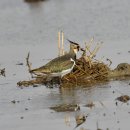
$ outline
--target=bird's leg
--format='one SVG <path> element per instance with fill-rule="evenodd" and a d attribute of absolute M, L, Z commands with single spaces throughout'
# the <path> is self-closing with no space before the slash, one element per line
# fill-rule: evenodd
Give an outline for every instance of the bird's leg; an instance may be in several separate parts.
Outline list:
<path fill-rule="evenodd" d="M 46 77 L 46 81 L 48 82 L 52 80 L 52 77 L 48 75 Z"/>

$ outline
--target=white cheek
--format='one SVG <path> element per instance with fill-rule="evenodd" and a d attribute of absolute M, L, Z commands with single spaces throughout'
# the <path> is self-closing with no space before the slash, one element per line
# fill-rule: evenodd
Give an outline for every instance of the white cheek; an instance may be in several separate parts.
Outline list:
<path fill-rule="evenodd" d="M 77 55 L 77 49 L 74 49 L 74 51 Z"/>

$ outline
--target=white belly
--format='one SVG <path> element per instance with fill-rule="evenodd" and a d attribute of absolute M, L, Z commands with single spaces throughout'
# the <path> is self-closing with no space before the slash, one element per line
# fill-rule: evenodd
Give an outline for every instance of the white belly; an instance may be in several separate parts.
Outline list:
<path fill-rule="evenodd" d="M 50 76 L 55 77 L 61 76 L 62 77 L 67 74 L 71 72 L 73 68 L 69 68 L 71 69 L 64 70 L 60 72 L 55 73 L 51 73 Z"/>
<path fill-rule="evenodd" d="M 72 67 L 68 69 L 64 70 L 60 72 L 55 73 L 51 73 L 50 76 L 55 77 L 61 76 L 62 77 L 67 74 L 71 72 L 75 65 L 75 61 L 72 59 L 70 60 L 74 62 L 74 63 Z"/>

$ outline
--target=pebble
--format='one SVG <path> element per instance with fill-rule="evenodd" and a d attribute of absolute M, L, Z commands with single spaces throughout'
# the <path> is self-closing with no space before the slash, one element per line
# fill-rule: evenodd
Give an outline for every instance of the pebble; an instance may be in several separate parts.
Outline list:
<path fill-rule="evenodd" d="M 21 118 L 20 116 L 20 119 L 24 119 L 23 115 Z"/>

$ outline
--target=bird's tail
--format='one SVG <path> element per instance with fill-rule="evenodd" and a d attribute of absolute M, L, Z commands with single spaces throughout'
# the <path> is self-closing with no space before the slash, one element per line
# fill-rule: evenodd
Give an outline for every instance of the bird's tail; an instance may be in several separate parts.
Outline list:
<path fill-rule="evenodd" d="M 31 70 L 30 69 L 30 73 L 37 75 L 39 75 L 44 74 L 42 75 L 47 74 L 50 72 L 47 68 L 43 66 L 43 67 L 38 68 Z"/>

